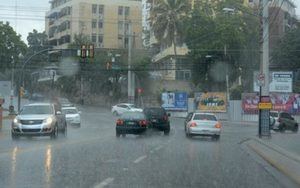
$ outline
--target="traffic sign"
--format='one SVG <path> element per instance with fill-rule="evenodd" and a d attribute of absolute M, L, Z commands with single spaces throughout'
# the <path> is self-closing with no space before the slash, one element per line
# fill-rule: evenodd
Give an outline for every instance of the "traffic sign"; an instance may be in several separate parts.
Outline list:
<path fill-rule="evenodd" d="M 261 74 L 258 74 L 257 78 L 257 82 L 259 86 L 264 86 L 265 82 L 265 75 L 263 73 L 259 73 Z"/>
<path fill-rule="evenodd" d="M 268 102 L 260 102 L 258 106 L 260 110 L 265 110 L 272 109 L 272 103 Z"/>

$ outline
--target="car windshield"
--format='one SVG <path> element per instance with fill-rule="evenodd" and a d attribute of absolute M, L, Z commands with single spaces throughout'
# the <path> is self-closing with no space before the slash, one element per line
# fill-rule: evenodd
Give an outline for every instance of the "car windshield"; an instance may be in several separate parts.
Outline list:
<path fill-rule="evenodd" d="M 79 112 L 75 109 L 62 109 L 62 113 L 65 114 L 76 114 Z"/>
<path fill-rule="evenodd" d="M 217 121 L 216 117 L 214 115 L 202 114 L 195 114 L 193 118 L 193 120 L 204 120 L 213 121 Z"/>
<path fill-rule="evenodd" d="M 145 119 L 145 117 L 144 113 L 138 112 L 129 112 L 122 114 L 120 118 L 120 119 L 129 120 L 136 120 Z"/>
<path fill-rule="evenodd" d="M 131 104 L 129 104 L 128 107 L 131 108 L 137 108 L 135 105 Z"/>
<path fill-rule="evenodd" d="M 20 115 L 24 115 L 37 114 L 52 114 L 53 112 L 53 108 L 49 105 L 38 105 L 34 106 L 24 106 L 20 113 Z"/>
<path fill-rule="evenodd" d="M 152 116 L 150 115 L 156 116 L 160 116 L 165 114 L 165 110 L 161 108 L 146 108 L 143 110 L 144 112 L 147 116 L 149 115 Z"/>
<path fill-rule="evenodd" d="M 278 117 L 279 113 L 277 112 L 270 112 L 270 116 L 274 117 Z"/>
<path fill-rule="evenodd" d="M 51 188 L 108 188 L 113 187 L 190 188 L 263 188 L 300 187 L 300 134 L 298 130 L 300 123 L 300 0 L 0 0 L 0 188 L 36 187 Z M 47 104 L 51 107 L 30 106 Z"/>

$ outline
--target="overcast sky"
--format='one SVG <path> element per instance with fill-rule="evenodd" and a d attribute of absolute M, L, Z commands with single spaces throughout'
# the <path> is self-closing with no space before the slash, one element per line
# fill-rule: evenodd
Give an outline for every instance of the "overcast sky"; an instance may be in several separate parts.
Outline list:
<path fill-rule="evenodd" d="M 45 21 L 44 23 L 45 15 L 46 11 L 50 8 L 49 0 L 0 0 L 0 21 L 9 21 L 11 26 L 13 26 L 17 33 L 21 34 L 23 41 L 27 43 L 26 39 L 29 32 L 30 32 L 34 29 L 38 30 L 39 32 L 44 31 L 45 27 Z M 300 19 L 300 0 L 293 0 L 293 1 L 297 7 L 297 14 Z"/>

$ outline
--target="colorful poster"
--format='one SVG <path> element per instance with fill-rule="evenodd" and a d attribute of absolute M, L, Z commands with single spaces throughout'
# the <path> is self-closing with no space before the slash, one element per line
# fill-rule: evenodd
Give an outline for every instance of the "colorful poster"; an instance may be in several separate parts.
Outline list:
<path fill-rule="evenodd" d="M 167 110 L 183 110 L 187 110 L 187 93 L 185 92 L 165 92 L 167 93 L 162 93 L 162 107 L 166 109 Z"/>
<path fill-rule="evenodd" d="M 272 110 L 275 111 L 284 111 L 293 114 L 300 114 L 300 94 L 288 93 L 270 93 L 270 97 L 272 104 Z M 258 94 L 254 93 L 246 93 L 242 95 L 242 108 L 244 112 L 244 113 L 249 114 L 258 113 L 258 106 L 259 98 Z"/>
<path fill-rule="evenodd" d="M 195 93 L 195 101 L 196 109 L 205 112 L 226 112 L 226 104 L 227 106 L 226 97 L 226 93 L 220 92 L 207 92 L 205 93 Z"/>

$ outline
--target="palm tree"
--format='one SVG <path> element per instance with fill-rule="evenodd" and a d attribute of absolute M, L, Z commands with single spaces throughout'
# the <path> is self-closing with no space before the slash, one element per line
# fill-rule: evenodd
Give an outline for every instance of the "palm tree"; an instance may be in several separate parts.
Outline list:
<path fill-rule="evenodd" d="M 177 55 L 176 46 L 178 37 L 182 37 L 183 29 L 182 24 L 183 20 L 187 15 L 190 8 L 190 5 L 189 0 L 158 0 L 152 11 L 153 15 L 151 19 L 152 19 L 152 25 L 154 34 L 156 38 L 159 42 L 167 43 L 168 45 L 173 44 L 174 46 L 174 52 L 175 56 Z"/>

